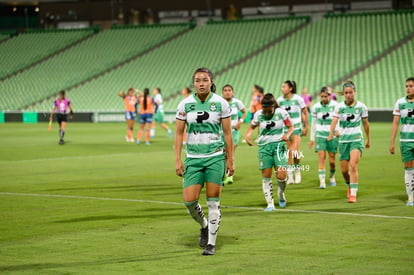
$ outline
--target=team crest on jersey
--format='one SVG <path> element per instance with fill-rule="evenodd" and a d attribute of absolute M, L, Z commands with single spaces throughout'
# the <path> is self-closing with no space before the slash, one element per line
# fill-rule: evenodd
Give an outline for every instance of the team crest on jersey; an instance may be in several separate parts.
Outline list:
<path fill-rule="evenodd" d="M 210 111 L 214 111 L 213 112 L 217 110 L 217 107 L 215 103 L 211 103 L 210 107 Z"/>
<path fill-rule="evenodd" d="M 356 109 L 355 112 L 357 114 L 361 111 L 358 109 Z"/>
<path fill-rule="evenodd" d="M 334 111 L 334 106 L 331 106 L 329 109 L 330 112 Z"/>

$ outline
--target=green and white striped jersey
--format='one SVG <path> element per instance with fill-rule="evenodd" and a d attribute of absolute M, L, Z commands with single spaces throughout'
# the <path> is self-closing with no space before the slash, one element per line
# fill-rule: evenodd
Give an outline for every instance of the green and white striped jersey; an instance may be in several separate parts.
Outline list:
<path fill-rule="evenodd" d="M 180 102 L 177 108 L 176 119 L 186 121 L 187 127 L 187 133 L 186 154 L 188 158 L 203 158 L 215 156 L 223 154 L 224 143 L 221 137 L 222 128 L 221 125 L 221 119 L 231 117 L 231 109 L 226 100 L 216 94 L 211 93 L 209 97 L 203 102 L 198 98 L 196 94 L 187 97 Z"/>
<path fill-rule="evenodd" d="M 163 99 L 161 95 L 162 94 L 157 94 L 156 96 L 155 94 L 154 100 L 158 105 L 157 112 L 164 113 L 163 103 Z"/>
<path fill-rule="evenodd" d="M 362 119 L 368 117 L 368 110 L 366 106 L 362 103 L 358 101 L 352 107 L 347 105 L 344 100 L 344 102 L 338 103 L 335 110 L 334 117 L 339 118 L 340 134 L 339 139 L 339 143 L 345 143 L 363 141 L 363 135 L 361 129 L 361 125 Z"/>
<path fill-rule="evenodd" d="M 240 111 L 246 108 L 245 107 L 243 103 L 238 99 L 236 98 L 232 98 L 229 104 L 231 109 L 231 123 L 232 129 L 238 123 L 239 117 L 239 111 Z"/>
<path fill-rule="evenodd" d="M 315 130 L 312 126 L 311 135 L 311 140 L 314 140 L 314 137 L 326 138 L 329 136 L 330 130 L 330 126 L 334 115 L 335 109 L 338 103 L 333 100 L 331 100 L 325 105 L 320 102 L 317 103 L 312 106 L 312 123 L 315 123 Z"/>
<path fill-rule="evenodd" d="M 303 107 L 304 108 L 306 108 L 306 105 L 302 97 L 296 94 L 292 94 L 294 95 L 289 99 L 285 99 L 282 95 L 277 100 L 278 105 L 287 111 L 290 117 L 293 124 L 294 129 L 299 130 L 303 129 L 302 128 L 302 121 L 301 116 Z"/>
<path fill-rule="evenodd" d="M 262 110 L 257 111 L 254 116 L 251 122 L 251 125 L 260 127 L 260 131 L 257 143 L 259 147 L 267 144 L 281 141 L 285 131 L 283 130 L 288 123 L 292 123 L 288 112 L 281 108 L 276 108 L 276 109 L 272 117 L 266 117 L 262 112 Z"/>
<path fill-rule="evenodd" d="M 396 103 L 393 111 L 393 115 L 398 116 L 400 116 L 401 127 L 400 128 L 400 142 L 414 142 L 414 102 L 409 102 L 406 96 L 402 98 L 398 99 Z"/>

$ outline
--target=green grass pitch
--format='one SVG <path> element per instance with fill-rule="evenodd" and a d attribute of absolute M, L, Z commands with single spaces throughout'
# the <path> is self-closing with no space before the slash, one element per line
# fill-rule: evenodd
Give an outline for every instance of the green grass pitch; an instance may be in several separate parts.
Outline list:
<path fill-rule="evenodd" d="M 364 151 L 360 164 L 360 185 L 357 204 L 347 204 L 346 189 L 338 167 L 337 178 L 338 186 L 320 190 L 318 186 L 316 154 L 307 148 L 308 138 L 302 141 L 303 165 L 309 165 L 311 171 L 302 173 L 303 184 L 288 186 L 286 194 L 288 201 L 287 209 L 269 213 L 263 212 L 265 203 L 261 188 L 261 177 L 258 169 L 257 148 L 241 144 L 237 150 L 235 184 L 224 186 L 221 200 L 222 217 L 215 256 L 202 256 L 197 243 L 199 227 L 188 215 L 182 203 L 181 179 L 175 175 L 173 142 L 160 127 L 150 146 L 125 143 L 125 127 L 124 123 L 68 123 L 65 146 L 59 146 L 56 124 L 51 132 L 47 132 L 47 124 L 8 123 L 0 125 L 0 273 L 11 274 L 259 274 L 414 274 L 414 208 L 405 206 L 405 192 L 403 168 L 399 152 L 392 156 L 388 151 L 391 124 L 371 123 L 372 142 L 371 149 Z M 200 202 L 205 205 L 204 193 Z"/>

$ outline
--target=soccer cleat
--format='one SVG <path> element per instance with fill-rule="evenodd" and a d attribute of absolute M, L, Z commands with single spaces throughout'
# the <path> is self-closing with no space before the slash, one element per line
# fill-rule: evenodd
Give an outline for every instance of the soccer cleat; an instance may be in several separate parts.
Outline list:
<path fill-rule="evenodd" d="M 128 136 L 125 136 L 126 142 L 130 142 L 130 138 L 129 140 Z"/>
<path fill-rule="evenodd" d="M 285 208 L 286 206 L 286 200 L 284 199 L 278 199 L 278 203 L 280 208 Z"/>
<path fill-rule="evenodd" d="M 294 183 L 293 177 L 288 177 L 287 182 L 285 182 L 289 185 L 295 184 Z"/>
<path fill-rule="evenodd" d="M 336 181 L 334 177 L 330 178 L 330 180 L 329 185 L 333 187 L 337 186 L 336 185 Z"/>
<path fill-rule="evenodd" d="M 326 189 L 326 185 L 325 182 L 321 182 L 319 188 L 322 189 Z"/>
<path fill-rule="evenodd" d="M 148 141 L 145 142 L 146 145 L 150 145 L 150 142 Z"/>
<path fill-rule="evenodd" d="M 202 255 L 214 255 L 215 253 L 215 246 L 210 244 L 208 244 L 205 248 L 203 252 L 202 251 Z"/>
<path fill-rule="evenodd" d="M 223 182 L 225 184 L 232 184 L 233 182 L 233 176 L 227 176 Z"/>
<path fill-rule="evenodd" d="M 63 145 L 64 144 L 64 140 L 62 139 L 59 140 L 59 145 Z"/>
<path fill-rule="evenodd" d="M 295 174 L 294 179 L 295 177 L 294 182 L 296 184 L 300 184 L 301 182 L 301 174 L 299 170 L 296 170 L 294 174 Z"/>
<path fill-rule="evenodd" d="M 136 144 L 139 145 L 140 143 L 139 139 L 138 141 L 137 139 Z"/>
<path fill-rule="evenodd" d="M 170 129 L 168 132 L 169 136 L 169 138 L 172 138 L 173 137 L 173 133 Z"/>
<path fill-rule="evenodd" d="M 357 197 L 355 196 L 350 195 L 348 199 L 348 202 L 351 203 L 356 203 L 357 201 Z"/>
<path fill-rule="evenodd" d="M 199 246 L 201 247 L 205 247 L 207 245 L 208 241 L 208 226 L 204 228 L 201 228 L 200 232 L 199 241 Z"/>
<path fill-rule="evenodd" d="M 266 212 L 275 211 L 276 210 L 275 206 L 269 206 L 265 208 L 264 211 Z"/>
<path fill-rule="evenodd" d="M 414 206 L 414 201 L 407 201 L 406 206 Z"/>

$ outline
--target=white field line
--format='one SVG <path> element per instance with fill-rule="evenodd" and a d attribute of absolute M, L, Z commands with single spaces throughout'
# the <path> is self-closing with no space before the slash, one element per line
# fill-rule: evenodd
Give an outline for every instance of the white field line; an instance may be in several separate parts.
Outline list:
<path fill-rule="evenodd" d="M 22 193 L 18 193 L 0 192 L 0 195 L 7 196 L 21 196 L 40 197 L 57 198 L 80 199 L 98 200 L 113 201 L 137 202 L 144 203 L 152 203 L 159 204 L 176 205 L 183 206 L 183 203 L 162 201 L 146 200 L 133 199 L 115 198 L 94 197 L 86 196 L 65 195 L 51 194 L 38 194 Z M 342 212 L 336 212 L 322 211 L 310 210 L 288 209 L 277 209 L 277 211 L 282 212 L 287 212 L 310 213 L 317 214 L 340 215 L 348 216 L 365 217 L 379 218 L 386 219 L 403 219 L 414 220 L 414 217 L 404 216 L 394 216 L 371 214 L 352 213 Z M 253 207 L 231 206 L 224 206 L 223 204 L 222 208 L 238 209 L 245 210 L 258 210 L 262 211 L 264 208 Z"/>

